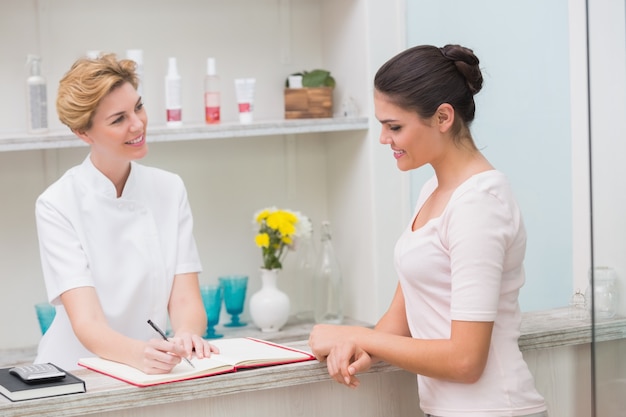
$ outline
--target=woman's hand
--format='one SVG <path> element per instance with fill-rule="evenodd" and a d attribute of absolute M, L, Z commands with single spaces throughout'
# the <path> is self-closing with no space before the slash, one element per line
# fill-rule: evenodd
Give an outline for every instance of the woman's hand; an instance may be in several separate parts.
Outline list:
<path fill-rule="evenodd" d="M 175 334 L 174 339 L 179 340 L 186 352 L 184 356 L 188 358 L 195 352 L 196 357 L 200 358 L 210 357 L 212 353 L 219 353 L 218 349 L 200 336 L 207 329 L 207 318 L 200 292 L 199 283 L 197 273 L 188 273 L 186 274 L 180 274 L 175 276 L 174 282 L 168 308 L 171 324 Z"/>
<path fill-rule="evenodd" d="M 345 326 L 322 324 L 316 324 L 313 328 L 310 334 L 308 343 L 312 350 L 313 355 L 321 362 L 325 361 L 327 356 L 328 356 L 335 345 L 349 338 L 351 326 Z"/>
<path fill-rule="evenodd" d="M 180 363 L 182 357 L 186 357 L 186 351 L 180 340 L 176 340 L 150 339 L 144 346 L 140 363 L 139 369 L 148 374 L 165 374 L 170 372 L 176 365 Z"/>
<path fill-rule="evenodd" d="M 316 358 L 321 362 L 327 361 L 327 368 L 330 376 L 338 382 L 352 388 L 356 388 L 360 383 L 355 374 L 368 370 L 371 366 L 373 358 L 354 341 L 360 332 L 367 332 L 367 329 L 355 326 L 340 326 L 334 325 L 318 324 L 313 328 L 309 338 L 309 345 Z"/>
<path fill-rule="evenodd" d="M 369 354 L 354 343 L 349 341 L 337 343 L 332 349 L 326 359 L 327 367 L 329 375 L 339 383 L 343 384 L 351 388 L 357 388 L 360 382 L 356 375 L 361 372 L 367 371 L 371 366 L 372 360 Z"/>
<path fill-rule="evenodd" d="M 219 353 L 219 349 L 215 346 L 210 344 L 209 342 L 198 335 L 182 330 L 175 333 L 175 338 L 169 339 L 181 344 L 185 352 L 184 357 L 191 358 L 192 353 L 195 353 L 195 356 L 200 359 L 210 357 L 212 353 Z"/>
<path fill-rule="evenodd" d="M 169 340 L 157 339 L 152 339 L 146 343 L 143 352 L 143 360 L 141 370 L 148 374 L 162 374 L 170 372 L 184 358 L 190 359 L 193 352 L 199 359 L 209 357 L 213 353 L 219 353 L 218 349 L 199 336 L 188 333 L 182 332 Z"/>

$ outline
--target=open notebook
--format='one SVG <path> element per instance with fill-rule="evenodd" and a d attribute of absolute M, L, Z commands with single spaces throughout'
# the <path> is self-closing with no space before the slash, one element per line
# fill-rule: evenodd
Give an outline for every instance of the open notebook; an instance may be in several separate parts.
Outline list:
<path fill-rule="evenodd" d="M 240 369 L 262 367 L 313 360 L 314 356 L 307 352 L 281 345 L 254 338 L 227 338 L 218 340 L 211 340 L 211 343 L 219 348 L 221 354 L 214 354 L 209 358 L 199 359 L 195 357 L 190 360 L 195 365 L 194 369 L 183 360 L 168 374 L 155 375 L 147 374 L 131 366 L 97 357 L 81 358 L 77 364 L 89 369 L 118 379 L 131 384 L 142 387 L 185 380 L 238 371 Z"/>

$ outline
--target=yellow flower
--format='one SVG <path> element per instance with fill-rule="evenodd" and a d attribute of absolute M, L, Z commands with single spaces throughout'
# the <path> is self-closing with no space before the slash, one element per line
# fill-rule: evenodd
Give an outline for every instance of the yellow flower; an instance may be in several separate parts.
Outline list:
<path fill-rule="evenodd" d="M 265 209 L 261 211 L 256 215 L 256 222 L 259 223 L 260 223 L 268 217 L 270 213 L 269 209 Z"/>
<path fill-rule="evenodd" d="M 298 235 L 305 236 L 310 233 L 311 228 L 309 219 L 298 212 L 293 212 L 289 210 L 282 210 L 275 207 L 270 207 L 258 211 L 254 216 L 254 224 L 259 228 L 255 240 L 256 245 L 262 249 L 263 268 L 270 269 L 282 268 L 282 261 L 288 252 L 284 249 L 294 249 L 294 240 Z"/>
<path fill-rule="evenodd" d="M 255 241 L 258 247 L 268 247 L 270 242 L 270 238 L 268 234 L 266 233 L 260 233 L 255 237 Z"/>

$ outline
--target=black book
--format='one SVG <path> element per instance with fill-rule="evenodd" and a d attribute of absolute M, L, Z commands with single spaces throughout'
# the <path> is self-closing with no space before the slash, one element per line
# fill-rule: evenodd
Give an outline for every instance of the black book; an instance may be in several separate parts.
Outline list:
<path fill-rule="evenodd" d="M 81 379 L 70 373 L 65 370 L 66 375 L 64 378 L 56 380 L 44 382 L 28 383 L 24 382 L 18 377 L 9 372 L 10 368 L 0 368 L 0 393 L 12 401 L 18 401 L 78 393 L 82 393 L 86 392 L 85 382 Z"/>

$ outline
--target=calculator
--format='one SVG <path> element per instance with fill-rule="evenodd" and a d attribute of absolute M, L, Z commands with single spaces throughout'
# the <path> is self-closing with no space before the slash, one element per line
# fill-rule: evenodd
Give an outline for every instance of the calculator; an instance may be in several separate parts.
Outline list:
<path fill-rule="evenodd" d="M 62 370 L 61 370 L 51 363 L 47 363 L 43 364 L 32 364 L 19 366 L 11 368 L 8 372 L 15 376 L 16 376 L 26 383 L 47 382 L 64 378 L 67 374 Z"/>

